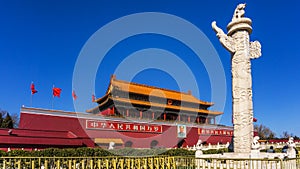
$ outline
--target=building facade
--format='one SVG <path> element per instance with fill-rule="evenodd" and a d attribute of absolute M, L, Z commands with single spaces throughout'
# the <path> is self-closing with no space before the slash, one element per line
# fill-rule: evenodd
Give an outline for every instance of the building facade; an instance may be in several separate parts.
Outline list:
<path fill-rule="evenodd" d="M 165 147 L 165 148 L 194 146 L 200 138 L 204 144 L 224 144 L 231 141 L 233 135 L 233 131 L 232 127 L 216 124 L 216 117 L 223 113 L 209 110 L 213 103 L 202 101 L 193 96 L 190 92 L 185 93 L 151 86 L 118 80 L 112 75 L 106 94 L 102 97 L 94 101 L 98 103 L 98 106 L 88 110 L 84 113 L 21 107 L 20 122 L 18 129 L 0 129 L 0 137 L 1 143 L 0 148 L 4 149 L 23 148 L 36 149 L 50 147 L 97 147 L 108 148 L 112 142 L 115 148 L 127 147 L 144 148 Z M 16 143 L 13 144 L 12 140 Z"/>

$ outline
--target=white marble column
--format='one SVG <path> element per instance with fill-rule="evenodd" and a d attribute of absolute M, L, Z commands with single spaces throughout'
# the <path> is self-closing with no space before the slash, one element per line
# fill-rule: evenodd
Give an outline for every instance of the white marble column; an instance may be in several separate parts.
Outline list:
<path fill-rule="evenodd" d="M 232 111 L 233 115 L 234 135 L 234 152 L 239 153 L 250 153 L 253 136 L 253 114 L 252 91 L 252 87 L 251 66 L 250 59 L 258 58 L 261 54 L 261 46 L 258 41 L 250 42 L 249 36 L 252 31 L 251 23 L 252 24 L 251 19 L 244 17 L 244 12 L 245 4 L 239 4 L 235 10 L 232 20 L 227 26 L 228 33 L 226 34 L 217 26 L 215 21 L 211 24 L 216 33 L 221 43 L 231 54 L 231 61 L 232 83 Z"/>

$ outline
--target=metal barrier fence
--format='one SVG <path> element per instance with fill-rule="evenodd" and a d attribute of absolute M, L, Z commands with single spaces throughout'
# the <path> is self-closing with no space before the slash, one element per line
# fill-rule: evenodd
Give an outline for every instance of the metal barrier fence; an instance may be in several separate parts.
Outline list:
<path fill-rule="evenodd" d="M 277 159 L 228 159 L 222 158 L 205 158 L 207 159 L 201 158 L 197 158 L 195 162 L 196 163 L 195 165 L 197 169 L 300 169 L 300 159 L 298 158 Z"/>
<path fill-rule="evenodd" d="M 231 159 L 209 158 L 195 158 L 194 156 L 176 157 L 161 156 L 157 157 L 120 157 L 117 156 L 113 157 L 0 157 L 0 169 L 300 169 L 300 158 L 290 159 L 283 159 L 285 160 L 277 159 Z"/>
<path fill-rule="evenodd" d="M 163 157 L 71 157 L 34 157 L 36 158 L 30 157 L 4 157 L 0 158 L 1 162 L 0 167 L 4 169 L 13 169 L 11 168 L 20 169 L 26 168 L 31 169 L 37 169 L 35 168 L 44 169 L 175 169 L 176 167 L 175 157 L 167 157 L 161 156 Z"/>

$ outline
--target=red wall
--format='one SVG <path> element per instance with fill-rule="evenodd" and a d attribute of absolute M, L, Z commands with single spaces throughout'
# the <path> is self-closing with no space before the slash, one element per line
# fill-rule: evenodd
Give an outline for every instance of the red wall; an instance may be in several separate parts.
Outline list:
<path fill-rule="evenodd" d="M 21 115 L 19 127 L 23 129 L 44 130 L 65 131 L 69 131 L 73 133 L 78 137 L 85 138 L 121 138 L 124 143 L 128 141 L 133 142 L 133 147 L 140 148 L 149 148 L 152 141 L 155 140 L 159 142 L 158 147 L 176 147 L 178 142 L 183 139 L 177 138 L 177 125 L 162 125 L 163 129 L 163 133 L 150 133 L 134 132 L 122 131 L 124 132 L 116 131 L 93 129 L 86 129 L 85 123 L 87 119 L 82 119 L 74 117 L 58 116 L 49 115 L 41 114 L 21 113 Z M 224 144 L 231 141 L 232 136 L 212 135 L 198 135 L 198 128 L 194 127 L 193 128 L 187 127 L 187 137 L 185 140 L 184 146 L 188 146 L 190 147 L 196 144 L 199 138 L 206 143 L 216 144 L 220 142 Z"/>

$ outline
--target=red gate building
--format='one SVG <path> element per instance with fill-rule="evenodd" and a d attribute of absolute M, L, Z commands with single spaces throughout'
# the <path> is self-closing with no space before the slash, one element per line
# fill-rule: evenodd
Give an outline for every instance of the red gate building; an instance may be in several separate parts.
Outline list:
<path fill-rule="evenodd" d="M 216 124 L 216 117 L 223 112 L 211 111 L 209 109 L 214 103 L 202 101 L 193 96 L 190 91 L 186 93 L 145 85 L 119 80 L 112 76 L 106 94 L 102 97 L 95 100 L 98 104 L 98 106 L 88 110 L 84 113 L 21 107 L 20 122 L 18 129 L 0 129 L 0 148 L 5 150 L 17 148 L 32 149 L 38 149 L 50 147 L 93 147 L 98 146 L 106 148 L 113 142 L 115 148 L 127 147 L 142 148 L 165 147 L 165 148 L 194 146 L 199 139 L 208 144 L 226 143 L 231 141 L 233 134 L 233 128 L 228 126 L 220 125 Z"/>

